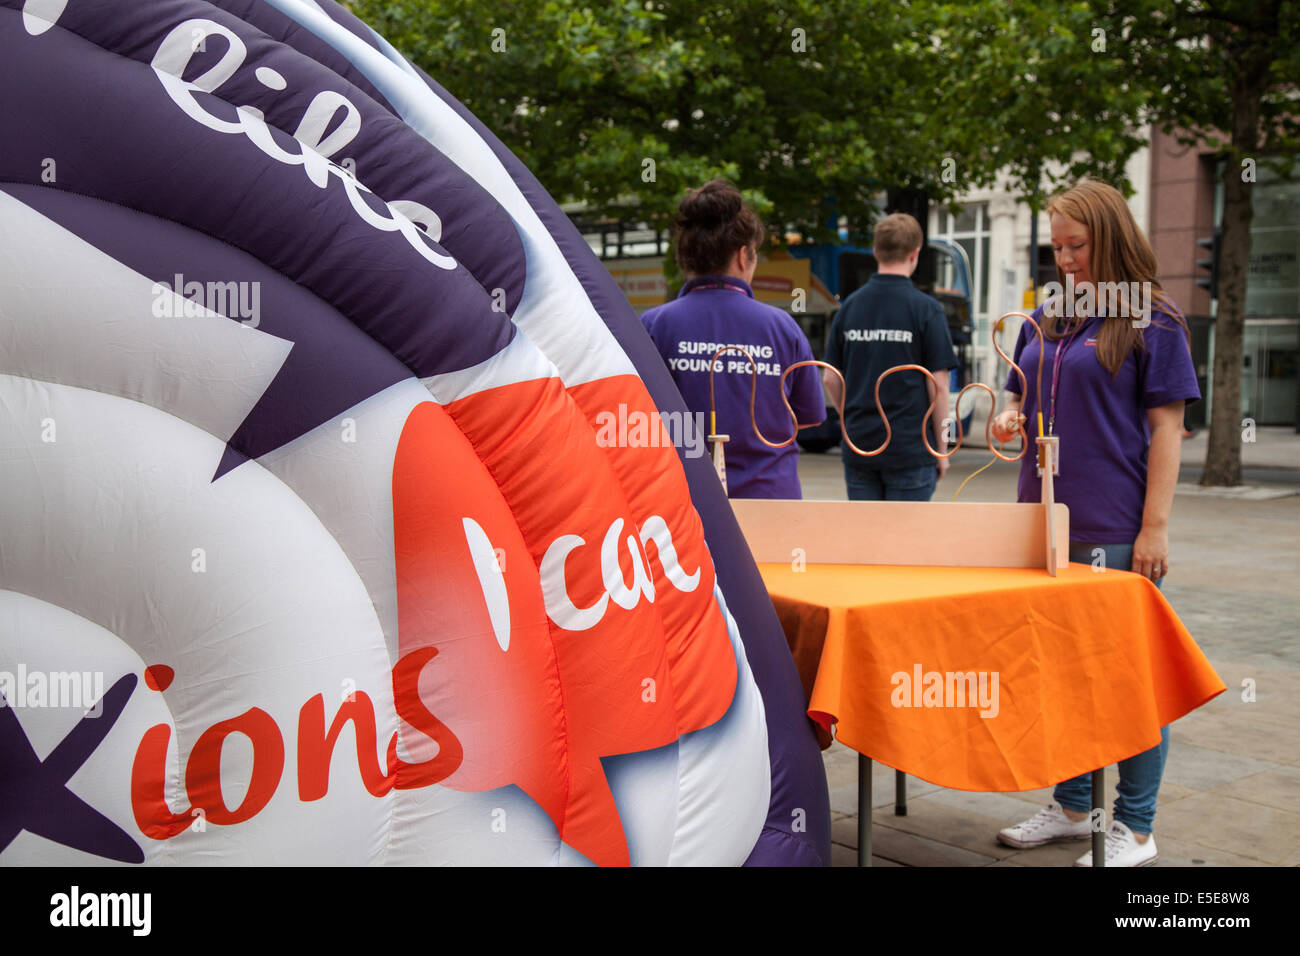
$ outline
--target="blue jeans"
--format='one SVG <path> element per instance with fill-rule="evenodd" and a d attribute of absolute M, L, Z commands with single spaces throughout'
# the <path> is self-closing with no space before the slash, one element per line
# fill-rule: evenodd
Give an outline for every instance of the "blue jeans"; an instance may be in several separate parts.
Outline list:
<path fill-rule="evenodd" d="M 844 463 L 848 499 L 856 501 L 879 500 L 912 501 L 929 501 L 935 489 L 938 477 L 937 466 L 932 464 L 907 468 L 864 469 Z"/>
<path fill-rule="evenodd" d="M 1113 816 L 1136 833 L 1149 834 L 1152 830 L 1158 792 L 1169 747 L 1168 726 L 1161 729 L 1161 742 L 1152 748 L 1118 763 L 1119 782 Z M 1097 557 L 1102 557 L 1106 568 L 1132 570 L 1133 544 L 1096 544 L 1070 542 L 1069 557 L 1072 562 L 1093 564 Z M 1091 808 L 1091 774 L 1084 774 L 1059 784 L 1055 787 L 1054 798 L 1063 808 L 1087 814 Z M 1094 555 L 1095 549 L 1101 549 L 1102 555 Z"/>

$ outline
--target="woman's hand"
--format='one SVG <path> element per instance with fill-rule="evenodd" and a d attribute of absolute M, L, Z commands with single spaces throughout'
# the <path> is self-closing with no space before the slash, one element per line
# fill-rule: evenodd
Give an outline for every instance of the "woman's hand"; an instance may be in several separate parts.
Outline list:
<path fill-rule="evenodd" d="M 1167 529 L 1163 527 L 1144 525 L 1134 544 L 1132 571 L 1147 577 L 1156 582 L 1169 572 L 1168 538 Z"/>
<path fill-rule="evenodd" d="M 1014 440 L 1018 435 L 1018 428 L 1025 420 L 1018 406 L 1009 406 L 995 417 L 992 429 L 993 438 L 1002 444 Z"/>

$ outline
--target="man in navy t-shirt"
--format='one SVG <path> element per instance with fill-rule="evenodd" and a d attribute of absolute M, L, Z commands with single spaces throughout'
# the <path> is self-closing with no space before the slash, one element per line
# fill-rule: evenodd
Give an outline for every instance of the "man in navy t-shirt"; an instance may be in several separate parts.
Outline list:
<path fill-rule="evenodd" d="M 948 416 L 948 370 L 957 364 L 950 334 L 940 303 L 916 288 L 910 278 L 916 267 L 923 239 L 919 223 L 912 216 L 898 212 L 883 219 L 876 225 L 873 241 L 879 272 L 845 300 L 831 327 L 826 360 L 842 371 L 848 392 L 844 416 L 845 430 L 855 445 L 867 452 L 877 449 L 885 439 L 885 425 L 876 406 L 875 387 L 880 374 L 895 366 L 916 363 L 936 374 L 942 385 L 936 385 L 938 403 L 931 421 L 931 446 L 945 452 L 944 423 Z M 880 398 L 893 435 L 887 449 L 872 458 L 858 455 L 845 444 L 842 448 L 848 494 L 851 500 L 929 500 L 949 462 L 931 457 L 922 440 L 922 423 L 933 394 L 923 374 L 914 370 L 894 373 L 881 385 Z M 832 400 L 839 400 L 840 381 L 827 371 L 824 379 Z"/>

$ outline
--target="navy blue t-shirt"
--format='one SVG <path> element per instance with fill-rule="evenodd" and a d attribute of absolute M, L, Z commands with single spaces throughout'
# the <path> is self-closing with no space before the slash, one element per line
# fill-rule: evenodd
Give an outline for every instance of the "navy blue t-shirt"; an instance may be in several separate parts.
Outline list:
<path fill-rule="evenodd" d="M 827 349 L 827 361 L 841 370 L 846 382 L 845 429 L 855 444 L 864 450 L 875 450 L 885 439 L 885 425 L 876 407 L 874 392 L 879 374 L 896 365 L 917 364 L 931 370 L 949 369 L 957 364 L 945 316 L 938 301 L 917 289 L 907 276 L 878 273 L 846 299 L 832 324 Z M 890 444 L 881 454 L 867 459 L 843 445 L 844 462 L 862 470 L 917 467 L 936 462 L 926 449 L 921 435 L 924 416 L 931 399 L 924 375 L 915 371 L 893 373 L 883 384 L 879 393 L 893 433 Z"/>
<path fill-rule="evenodd" d="M 756 359 L 758 376 L 754 417 L 767 440 L 780 443 L 791 436 L 793 427 L 777 386 L 787 366 L 813 358 L 806 336 L 790 314 L 755 300 L 748 284 L 734 276 L 708 276 L 689 279 L 676 300 L 643 313 L 642 319 L 691 412 L 709 412 L 709 363 L 722 345 L 741 345 Z M 729 497 L 800 499 L 801 491 L 797 470 L 798 452 L 796 442 L 778 450 L 763 445 L 754 433 L 750 417 L 751 374 L 749 362 L 741 352 L 727 351 L 718 360 L 713 377 L 718 431 L 731 436 L 724 446 Z M 825 400 L 816 366 L 797 369 L 786 379 L 786 394 L 800 424 L 817 424 L 825 418 Z"/>

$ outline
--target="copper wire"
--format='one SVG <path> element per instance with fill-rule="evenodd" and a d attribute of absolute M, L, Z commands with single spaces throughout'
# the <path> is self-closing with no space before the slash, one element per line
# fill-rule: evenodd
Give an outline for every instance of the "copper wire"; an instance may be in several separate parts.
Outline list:
<path fill-rule="evenodd" d="M 843 374 L 831 364 L 818 360 L 807 360 L 788 365 L 780 378 L 780 388 L 782 401 L 795 428 L 790 438 L 778 443 L 767 440 L 756 421 L 757 364 L 751 354 L 741 345 L 725 345 L 715 353 L 709 365 L 710 418 L 717 417 L 714 387 L 714 367 L 720 356 L 729 351 L 741 352 L 750 363 L 751 379 L 750 414 L 754 433 L 765 446 L 775 449 L 787 447 L 796 440 L 798 431 L 820 423 L 800 424 L 786 394 L 785 383 L 790 373 L 801 367 L 816 366 L 831 370 L 840 381 L 839 398 L 835 405 L 843 441 L 856 454 L 863 457 L 873 457 L 882 453 L 892 441 L 892 428 L 880 402 L 880 388 L 883 381 L 896 372 L 914 370 L 925 374 L 936 389 L 922 422 L 922 438 L 928 452 L 935 458 L 950 458 L 961 446 L 964 436 L 959 410 L 962 398 L 971 388 L 983 390 L 990 396 L 993 408 L 986 423 L 986 443 L 989 451 L 1005 462 L 1016 462 L 1023 458 L 1029 446 L 1029 438 L 1023 427 L 1024 415 L 1020 416 L 1016 429 L 1022 439 L 1022 448 L 1016 456 L 1005 456 L 994 445 L 992 429 L 997 407 L 996 395 L 988 385 L 980 382 L 970 382 L 960 390 L 954 403 L 952 413 L 957 426 L 957 441 L 947 453 L 936 452 L 929 439 L 929 424 L 938 402 L 940 388 L 946 387 L 928 369 L 916 364 L 894 366 L 881 373 L 876 382 L 874 392 L 876 406 L 884 424 L 886 433 L 884 441 L 878 448 L 868 452 L 858 448 L 849 437 L 845 425 L 844 411 L 847 389 Z M 1042 375 L 1044 340 L 1041 327 L 1032 317 L 1022 312 L 1008 312 L 993 325 L 992 338 L 995 351 L 1014 371 L 1020 380 L 1022 397 L 1027 389 L 1027 380 L 1023 371 L 1003 350 L 997 340 L 1007 317 L 1019 316 L 1033 327 L 1039 340 L 1040 356 L 1036 386 L 1038 408 L 1042 409 Z"/>

